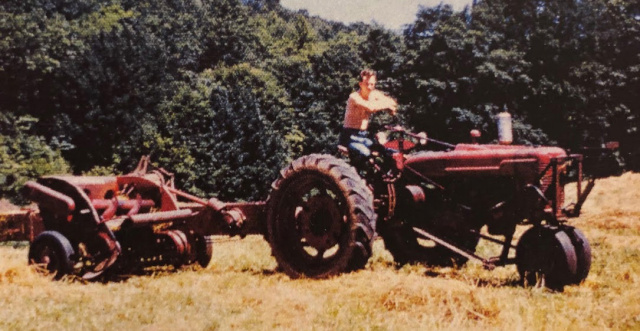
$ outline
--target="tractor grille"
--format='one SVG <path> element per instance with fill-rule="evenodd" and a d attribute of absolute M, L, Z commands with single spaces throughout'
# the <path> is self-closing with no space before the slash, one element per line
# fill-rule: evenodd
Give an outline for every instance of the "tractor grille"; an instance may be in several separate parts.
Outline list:
<path fill-rule="evenodd" d="M 539 171 L 542 175 L 541 180 L 541 189 L 549 200 L 552 208 L 554 208 L 557 217 L 561 216 L 565 198 L 564 189 L 562 178 L 564 175 L 564 168 L 561 164 L 556 166 L 558 173 L 558 184 L 556 187 L 553 175 L 553 166 L 548 168 L 544 174 L 541 173 L 549 166 L 549 162 L 540 162 Z"/>

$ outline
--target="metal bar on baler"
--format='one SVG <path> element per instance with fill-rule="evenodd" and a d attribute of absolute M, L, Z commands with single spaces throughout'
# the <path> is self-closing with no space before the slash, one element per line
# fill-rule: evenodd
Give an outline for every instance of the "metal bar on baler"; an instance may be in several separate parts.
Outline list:
<path fill-rule="evenodd" d="M 207 201 L 192 195 L 170 187 L 166 186 L 164 188 L 170 192 L 177 195 L 188 199 L 204 206 L 213 208 L 216 211 L 220 211 L 228 205 L 214 198 Z"/>
<path fill-rule="evenodd" d="M 44 205 L 53 205 L 52 201 L 53 202 L 57 202 L 54 207 L 57 211 L 69 214 L 74 211 L 76 207 L 75 202 L 72 198 L 64 194 L 41 184 L 31 181 L 30 181 L 25 184 L 25 186 L 28 190 L 28 192 L 30 199 L 38 202 Z"/>
<path fill-rule="evenodd" d="M 181 220 L 192 216 L 195 214 L 189 209 L 182 209 L 184 210 L 179 210 L 160 212 L 150 213 L 131 215 L 125 223 L 129 223 L 133 226 L 145 226 L 151 223 L 163 223 Z"/>
<path fill-rule="evenodd" d="M 192 195 L 187 193 L 168 186 L 164 186 L 164 189 L 174 194 L 188 199 L 194 202 L 196 202 L 204 206 L 208 206 L 208 201 L 205 200 Z"/>
<path fill-rule="evenodd" d="M 154 207 L 155 205 L 154 201 L 150 199 L 134 200 L 124 200 L 116 199 L 112 200 L 106 199 L 92 199 L 91 202 L 94 208 L 98 210 L 106 209 L 114 205 L 119 208 L 123 209 L 128 210 L 138 207 Z"/>

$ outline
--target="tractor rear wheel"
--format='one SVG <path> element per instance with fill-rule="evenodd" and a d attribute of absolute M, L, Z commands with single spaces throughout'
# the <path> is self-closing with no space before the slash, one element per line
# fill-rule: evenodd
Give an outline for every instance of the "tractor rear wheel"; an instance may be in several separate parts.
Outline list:
<path fill-rule="evenodd" d="M 363 268 L 371 255 L 373 238 L 375 233 L 375 214 L 373 208 L 373 196 L 366 184 L 352 167 L 342 160 L 329 155 L 312 154 L 298 159 L 281 171 L 281 175 L 272 185 L 273 189 L 267 201 L 267 238 L 271 246 L 273 255 L 284 272 L 294 278 L 300 277 L 323 278 L 345 272 Z"/>
<path fill-rule="evenodd" d="M 568 234 L 557 228 L 548 226 L 534 226 L 523 234 L 518 243 L 516 249 L 516 265 L 524 286 L 544 287 L 561 291 L 565 285 L 574 283 L 577 278 L 577 274 L 578 264 L 575 249 Z"/>
<path fill-rule="evenodd" d="M 54 279 L 59 280 L 64 276 L 72 273 L 74 268 L 74 263 L 73 258 L 74 254 L 74 250 L 68 239 L 63 235 L 56 231 L 45 231 L 38 235 L 30 246 L 28 254 L 29 264 L 41 265 L 43 267 L 42 271 L 52 275 Z"/>

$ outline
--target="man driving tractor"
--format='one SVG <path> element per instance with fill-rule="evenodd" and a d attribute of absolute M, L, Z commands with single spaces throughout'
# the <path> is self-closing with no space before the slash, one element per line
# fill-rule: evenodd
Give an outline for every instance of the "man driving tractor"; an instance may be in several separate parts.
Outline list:
<path fill-rule="evenodd" d="M 360 72 L 359 90 L 351 93 L 347 102 L 346 110 L 343 124 L 343 128 L 339 140 L 339 144 L 346 147 L 350 153 L 360 158 L 368 158 L 371 153 L 370 148 L 373 144 L 368 132 L 368 127 L 371 114 L 381 111 L 388 110 L 391 115 L 395 115 L 397 111 L 397 102 L 392 98 L 386 95 L 382 92 L 376 89 L 377 76 L 374 70 L 366 69 Z"/>

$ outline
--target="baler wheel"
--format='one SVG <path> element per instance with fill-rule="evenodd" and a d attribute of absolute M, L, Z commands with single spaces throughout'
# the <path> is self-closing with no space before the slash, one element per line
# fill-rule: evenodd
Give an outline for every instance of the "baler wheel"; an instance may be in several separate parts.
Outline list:
<path fill-rule="evenodd" d="M 169 248 L 170 254 L 168 254 L 168 262 L 170 262 L 176 270 L 180 269 L 183 265 L 191 263 L 190 256 L 192 251 L 191 242 L 185 232 L 181 230 L 176 229 L 172 229 L 163 232 L 167 239 L 167 243 Z"/>
<path fill-rule="evenodd" d="M 195 238 L 196 261 L 201 267 L 206 268 L 210 263 L 212 259 L 213 251 L 213 238 L 210 236 L 197 235 Z"/>
<path fill-rule="evenodd" d="M 363 268 L 371 255 L 373 237 L 375 233 L 375 214 L 373 208 L 373 196 L 366 184 L 358 175 L 355 169 L 342 160 L 329 155 L 312 154 L 298 159 L 281 171 L 281 176 L 272 185 L 273 189 L 267 203 L 267 235 L 273 254 L 282 270 L 292 278 L 302 277 L 323 278 L 345 272 Z"/>
<path fill-rule="evenodd" d="M 516 265 L 524 286 L 545 287 L 555 290 L 561 291 L 565 285 L 572 284 L 577 277 L 577 272 L 578 264 L 575 250 L 570 238 L 566 233 L 554 227 L 544 226 L 535 226 L 524 233 L 517 244 L 516 251 Z"/>
<path fill-rule="evenodd" d="M 591 258 L 592 258 L 590 245 L 587 238 L 581 231 L 574 227 L 568 226 L 563 228 L 563 231 L 567 234 L 571 241 L 573 246 L 574 246 L 577 260 L 577 271 L 576 278 L 570 284 L 579 284 L 586 279 L 590 270 L 591 264 Z"/>
<path fill-rule="evenodd" d="M 45 231 L 38 235 L 30 246 L 28 254 L 29 264 L 42 265 L 46 270 L 39 269 L 53 275 L 54 279 L 59 280 L 64 276 L 72 273 L 74 266 L 73 255 L 74 257 L 74 250 L 68 239 L 63 235 L 56 231 Z"/>

